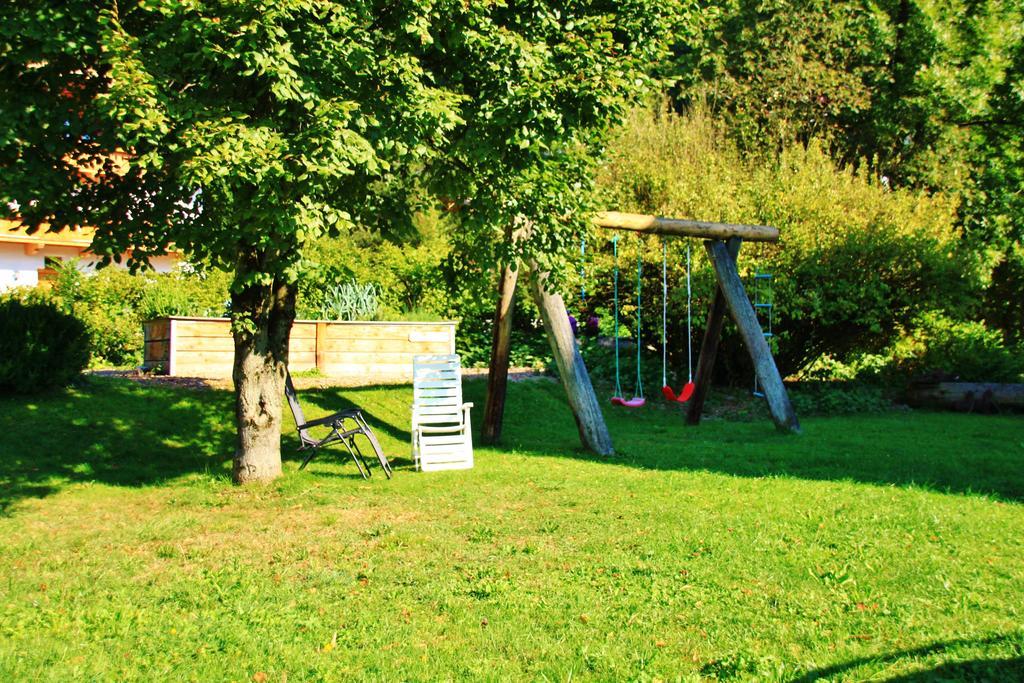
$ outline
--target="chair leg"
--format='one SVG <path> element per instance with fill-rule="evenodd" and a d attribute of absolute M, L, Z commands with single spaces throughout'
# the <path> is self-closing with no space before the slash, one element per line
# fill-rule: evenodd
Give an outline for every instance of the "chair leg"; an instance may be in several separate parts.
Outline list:
<path fill-rule="evenodd" d="M 314 447 L 310 449 L 310 451 L 301 464 L 299 468 L 300 471 L 306 468 L 309 463 L 317 454 L 318 449 Z"/>
<path fill-rule="evenodd" d="M 412 455 L 414 467 L 414 470 L 420 470 L 420 434 L 418 430 L 414 428 L 412 439 Z"/>
<path fill-rule="evenodd" d="M 388 479 L 392 478 L 392 470 L 389 462 L 384 454 L 380 445 L 373 432 L 362 416 L 357 417 L 357 422 L 363 430 L 364 435 L 368 440 L 380 464 Z"/>
<path fill-rule="evenodd" d="M 341 439 L 342 443 L 344 444 L 356 466 L 364 480 L 369 479 L 370 475 L 368 468 L 365 466 L 365 462 L 361 462 L 361 458 L 355 452 L 349 442 L 351 439 Z"/>
<path fill-rule="evenodd" d="M 370 477 L 372 476 L 372 472 L 364 455 L 355 440 L 355 435 L 351 435 L 348 440 L 350 445 L 360 460 L 364 469 Z"/>

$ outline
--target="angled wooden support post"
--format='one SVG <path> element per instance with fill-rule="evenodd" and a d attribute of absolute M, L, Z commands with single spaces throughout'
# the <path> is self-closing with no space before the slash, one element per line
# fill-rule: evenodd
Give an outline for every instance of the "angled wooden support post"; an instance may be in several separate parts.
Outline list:
<path fill-rule="evenodd" d="M 716 289 L 709 311 L 699 355 L 694 392 L 689 402 L 686 423 L 693 426 L 699 425 L 705 403 L 711 384 L 716 357 L 727 306 L 720 284 Z M 742 244 L 742 238 L 730 238 L 727 243 L 727 250 L 730 259 L 735 262 Z M 705 247 L 712 242 L 707 240 Z"/>
<path fill-rule="evenodd" d="M 583 446 L 599 455 L 610 455 L 614 453 L 612 442 L 597 398 L 583 360 L 580 354 L 568 318 L 568 313 L 561 295 L 545 291 L 543 284 L 544 275 L 537 270 L 536 263 L 531 263 L 530 282 L 531 295 L 541 314 L 555 361 L 572 410 Z"/>
<path fill-rule="evenodd" d="M 717 240 L 705 241 L 705 247 L 712 261 L 718 282 L 718 291 L 722 294 L 731 315 L 737 326 L 753 362 L 757 379 L 766 399 L 772 419 L 779 430 L 799 433 L 800 426 L 764 335 L 738 273 L 735 260 L 726 244 Z"/>
<path fill-rule="evenodd" d="M 503 268 L 499 281 L 497 302 L 492 335 L 492 349 L 489 368 L 487 392 L 482 431 L 482 442 L 492 444 L 500 439 L 502 429 L 504 408 L 507 391 L 507 383 L 515 294 L 519 271 L 509 264 Z"/>

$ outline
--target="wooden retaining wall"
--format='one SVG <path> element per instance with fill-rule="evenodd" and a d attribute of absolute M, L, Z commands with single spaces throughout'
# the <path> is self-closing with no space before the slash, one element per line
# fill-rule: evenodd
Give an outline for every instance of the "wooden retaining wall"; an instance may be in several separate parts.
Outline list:
<path fill-rule="evenodd" d="M 318 369 L 323 375 L 365 384 L 412 381 L 412 357 L 419 354 L 449 354 L 455 352 L 455 322 L 341 322 L 295 321 L 291 332 L 289 366 L 293 372 Z M 144 367 L 174 376 L 188 376 L 208 378 L 231 378 L 234 348 L 228 319 L 215 318 L 170 317 L 148 321 L 143 324 L 145 340 Z"/>

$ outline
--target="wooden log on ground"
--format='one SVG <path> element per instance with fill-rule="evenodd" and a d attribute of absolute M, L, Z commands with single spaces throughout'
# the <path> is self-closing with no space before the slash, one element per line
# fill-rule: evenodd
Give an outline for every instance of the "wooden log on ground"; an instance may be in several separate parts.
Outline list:
<path fill-rule="evenodd" d="M 492 343 L 487 392 L 483 422 L 482 439 L 484 443 L 493 444 L 500 439 L 507 388 L 508 369 L 515 294 L 518 276 L 518 270 L 506 265 L 502 270 L 498 290 L 499 295 L 493 324 Z"/>
<path fill-rule="evenodd" d="M 800 426 L 769 347 L 738 273 L 735 261 L 731 257 L 726 244 L 720 241 L 706 241 L 705 247 L 711 259 L 721 291 L 753 362 L 757 379 L 768 405 L 770 414 L 778 429 L 799 434 Z"/>
<path fill-rule="evenodd" d="M 727 306 L 720 286 L 716 286 L 716 290 L 710 307 L 700 351 L 695 379 L 694 392 L 689 401 L 686 421 L 688 425 L 695 426 L 700 424 L 704 405 L 711 385 L 716 357 Z M 740 237 L 728 240 L 727 246 L 729 257 L 735 262 L 742 244 Z"/>
<path fill-rule="evenodd" d="M 1002 383 L 930 382 L 913 383 L 908 389 L 906 397 L 908 403 L 914 406 L 944 408 L 949 408 L 964 412 L 989 412 L 1002 409 L 1013 410 L 1024 409 L 1024 384 Z"/>
<path fill-rule="evenodd" d="M 599 212 L 593 219 L 594 224 L 605 229 L 627 230 L 642 233 L 721 240 L 725 240 L 736 237 L 749 241 L 776 242 L 779 238 L 779 229 L 769 226 L 720 223 L 660 217 L 651 215 L 616 212 Z"/>
<path fill-rule="evenodd" d="M 555 361 L 572 410 L 583 446 L 599 455 L 610 455 L 614 453 L 612 442 L 597 398 L 569 322 L 567 309 L 561 296 L 544 290 L 542 283 L 543 275 L 538 272 L 535 263 L 531 265 L 530 282 L 530 292 L 541 314 Z"/>

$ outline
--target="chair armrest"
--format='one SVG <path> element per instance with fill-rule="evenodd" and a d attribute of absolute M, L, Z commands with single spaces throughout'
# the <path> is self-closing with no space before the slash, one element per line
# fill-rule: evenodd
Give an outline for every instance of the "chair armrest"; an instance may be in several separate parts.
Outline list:
<path fill-rule="evenodd" d="M 354 417 L 359 414 L 359 409 L 347 409 L 331 415 L 309 421 L 296 427 L 300 430 L 323 425 L 330 425 L 340 420 Z"/>
<path fill-rule="evenodd" d="M 462 408 L 464 410 L 473 408 L 475 403 L 471 402 L 465 402 L 467 403 L 463 403 Z"/>

